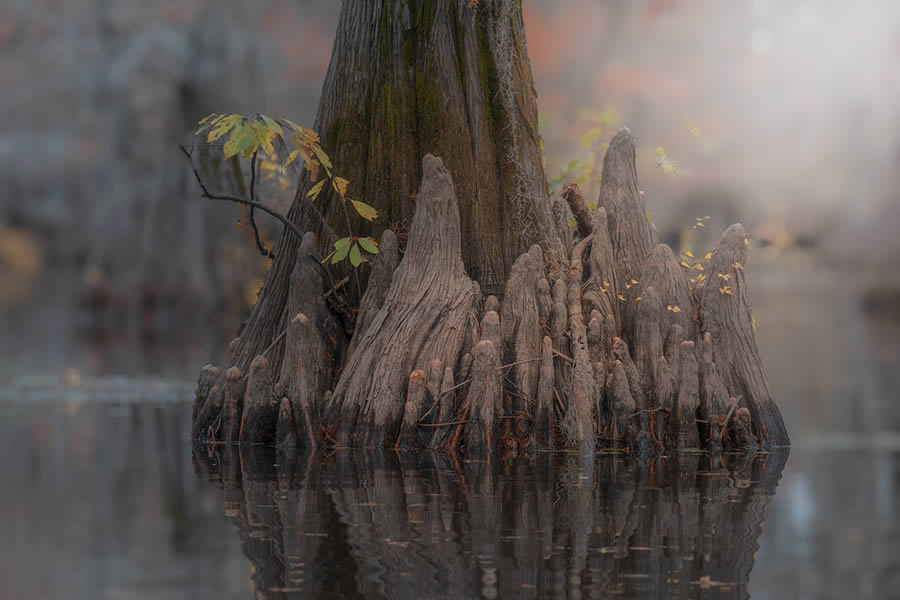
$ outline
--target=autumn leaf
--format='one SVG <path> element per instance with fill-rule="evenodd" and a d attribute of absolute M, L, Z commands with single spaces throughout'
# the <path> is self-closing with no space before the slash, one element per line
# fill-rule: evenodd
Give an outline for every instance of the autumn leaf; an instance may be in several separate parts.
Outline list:
<path fill-rule="evenodd" d="M 378 211 L 373 207 L 367 203 L 355 200 L 351 200 L 351 203 L 359 215 L 366 220 L 373 221 L 378 217 Z"/>
<path fill-rule="evenodd" d="M 719 289 L 720 293 L 724 295 L 733 295 L 733 289 L 729 286 L 724 286 L 720 288 Z"/>
<path fill-rule="evenodd" d="M 280 137 L 284 138 L 284 133 L 282 127 L 275 121 L 269 117 L 265 115 L 260 115 L 265 124 L 272 130 L 277 133 Z"/>
<path fill-rule="evenodd" d="M 343 178 L 339 177 L 335 177 L 332 182 L 332 185 L 335 190 L 341 197 L 345 196 L 349 181 Z"/>
<path fill-rule="evenodd" d="M 313 200 L 317 198 L 323 187 L 326 180 L 327 179 L 323 179 L 316 184 L 316 185 L 311 188 L 307 194 L 307 196 Z"/>

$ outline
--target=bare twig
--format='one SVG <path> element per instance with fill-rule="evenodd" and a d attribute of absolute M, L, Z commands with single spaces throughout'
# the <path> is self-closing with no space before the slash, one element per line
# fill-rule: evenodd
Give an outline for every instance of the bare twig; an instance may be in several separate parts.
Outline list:
<path fill-rule="evenodd" d="M 180 148 L 191 164 L 194 175 L 201 189 L 202 197 L 213 200 L 226 201 L 234 203 L 246 205 L 260 210 L 278 219 L 285 227 L 299 239 L 302 240 L 303 234 L 291 221 L 278 212 L 259 202 L 236 196 L 224 194 L 213 194 L 209 192 L 202 180 L 197 169 L 193 166 L 192 153 L 182 145 Z"/>
<path fill-rule="evenodd" d="M 285 329 L 277 336 L 273 340 L 269 346 L 262 352 L 262 355 L 266 355 L 274 346 L 284 338 L 287 332 L 287 329 Z"/>
<path fill-rule="evenodd" d="M 256 207 L 250 205 L 249 216 L 249 220 L 253 229 L 255 242 L 258 250 L 265 257 L 274 258 L 274 254 L 270 251 L 266 249 L 261 240 L 257 224 L 256 224 L 254 212 Z M 250 200 L 256 203 L 256 194 L 255 194 L 257 174 L 257 161 L 258 149 L 252 154 L 251 165 Z"/>
<path fill-rule="evenodd" d="M 418 423 L 418 427 L 436 427 L 458 425 L 467 423 L 467 420 L 462 420 L 460 421 L 449 422 L 441 423 Z"/>
<path fill-rule="evenodd" d="M 324 294 L 324 298 L 328 298 L 337 291 L 349 282 L 350 278 L 349 276 L 336 283 L 329 291 Z"/>

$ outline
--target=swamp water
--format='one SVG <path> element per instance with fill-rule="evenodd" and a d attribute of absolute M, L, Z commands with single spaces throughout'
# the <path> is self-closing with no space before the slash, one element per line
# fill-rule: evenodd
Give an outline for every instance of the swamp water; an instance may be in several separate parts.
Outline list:
<path fill-rule="evenodd" d="M 900 598 L 900 359 L 898 323 L 865 318 L 837 280 L 813 274 L 803 281 L 774 272 L 754 280 L 759 345 L 794 444 L 789 453 L 729 455 L 717 462 L 705 455 L 685 454 L 641 463 L 619 455 L 602 455 L 588 465 L 563 455 L 468 464 L 432 454 L 340 453 L 311 457 L 258 448 L 191 445 L 190 409 L 197 359 L 172 355 L 165 380 L 115 377 L 88 371 L 80 381 L 59 383 L 53 349 L 70 342 L 56 338 L 26 355 L 14 350 L 24 345 L 9 337 L 0 389 L 0 599 L 463 598 Z M 96 364 L 119 364 L 123 357 L 91 355 Z M 18 332 L 11 315 L 3 331 Z"/>

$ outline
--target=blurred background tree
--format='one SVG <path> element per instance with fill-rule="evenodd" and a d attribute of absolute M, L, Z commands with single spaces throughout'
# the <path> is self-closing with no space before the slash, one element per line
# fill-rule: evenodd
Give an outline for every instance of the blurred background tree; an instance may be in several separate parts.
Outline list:
<path fill-rule="evenodd" d="M 18 340 L 31 339 L 34 347 L 70 343 L 72 327 L 128 344 L 140 337 L 182 337 L 192 324 L 219 324 L 222 339 L 233 334 L 228 325 L 251 304 L 269 261 L 257 255 L 243 209 L 201 201 L 177 147 L 200 118 L 214 111 L 274 114 L 311 126 L 331 48 L 339 4 L 332 1 L 153 0 L 137 3 L 120 0 L 9 0 L 0 9 L 0 254 L 5 354 L 15 356 L 4 369 L 39 371 L 47 352 L 20 350 Z M 639 143 L 638 167 L 647 205 L 663 240 L 701 256 L 725 224 L 741 219 L 765 251 L 762 258 L 788 264 L 795 275 L 813 262 L 845 267 L 843 278 L 875 307 L 892 306 L 900 244 L 893 232 L 900 220 L 895 164 L 900 156 L 900 80 L 894 74 L 899 51 L 900 7 L 885 0 L 857 6 L 835 0 L 778 3 L 771 0 L 625 0 L 556 2 L 533 0 L 524 5 L 530 55 L 534 68 L 548 178 L 584 177 L 592 201 L 607 132 L 628 124 Z M 126 363 L 105 348 L 96 358 L 101 371 L 158 370 L 174 359 L 144 357 Z M 293 193 L 272 187 L 264 197 L 274 208 L 286 209 Z M 211 170 L 224 188 L 240 184 L 234 170 Z M 264 235 L 276 236 L 281 228 L 261 217 Z M 218 339 L 194 349 L 205 358 L 218 345 Z M 785 255 L 784 248 L 806 247 L 803 255 Z M 697 217 L 711 217 L 698 229 Z M 660 165 L 659 146 L 668 156 Z"/>

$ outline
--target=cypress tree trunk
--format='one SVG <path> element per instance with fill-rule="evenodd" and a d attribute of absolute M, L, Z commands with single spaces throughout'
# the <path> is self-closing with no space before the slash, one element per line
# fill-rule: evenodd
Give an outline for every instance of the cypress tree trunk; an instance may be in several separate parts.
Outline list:
<path fill-rule="evenodd" d="M 338 173 L 351 181 L 348 195 L 376 206 L 381 216 L 374 224 L 346 216 L 338 199 L 323 194 L 314 204 L 306 200 L 309 179 L 302 180 L 288 217 L 307 235 L 302 241 L 285 235 L 252 313 L 232 347 L 230 365 L 243 373 L 263 373 L 275 385 L 248 385 L 242 403 L 260 417 L 244 421 L 239 440 L 315 446 L 325 442 L 346 446 L 468 446 L 473 455 L 489 454 L 502 441 L 507 451 L 535 447 L 531 424 L 540 404 L 540 447 L 554 446 L 556 434 L 584 454 L 598 446 L 629 447 L 644 454 L 668 444 L 720 448 L 736 406 L 749 407 L 753 430 L 763 444 L 787 444 L 786 432 L 770 395 L 753 338 L 742 275 L 726 299 L 709 284 L 694 295 L 670 248 L 656 245 L 638 189 L 633 140 L 626 129 L 613 139 L 605 158 L 599 208 L 592 222 L 577 189 L 565 192 L 579 225 L 576 241 L 568 228 L 563 200 L 550 201 L 542 165 L 535 98 L 519 1 L 483 0 L 470 8 L 463 0 L 345 0 L 315 127 Z M 319 263 L 337 236 L 380 235 L 382 253 L 358 274 L 367 286 L 344 297 L 344 311 L 331 288 L 347 272 Z M 219 440 L 225 428 L 222 405 L 209 368 L 197 393 L 195 433 Z M 723 269 L 744 264 L 743 228 L 730 227 L 710 264 Z M 713 354 L 731 370 L 719 374 Z M 717 439 L 698 438 L 712 429 Z M 345 316 L 359 306 L 355 321 Z"/>

